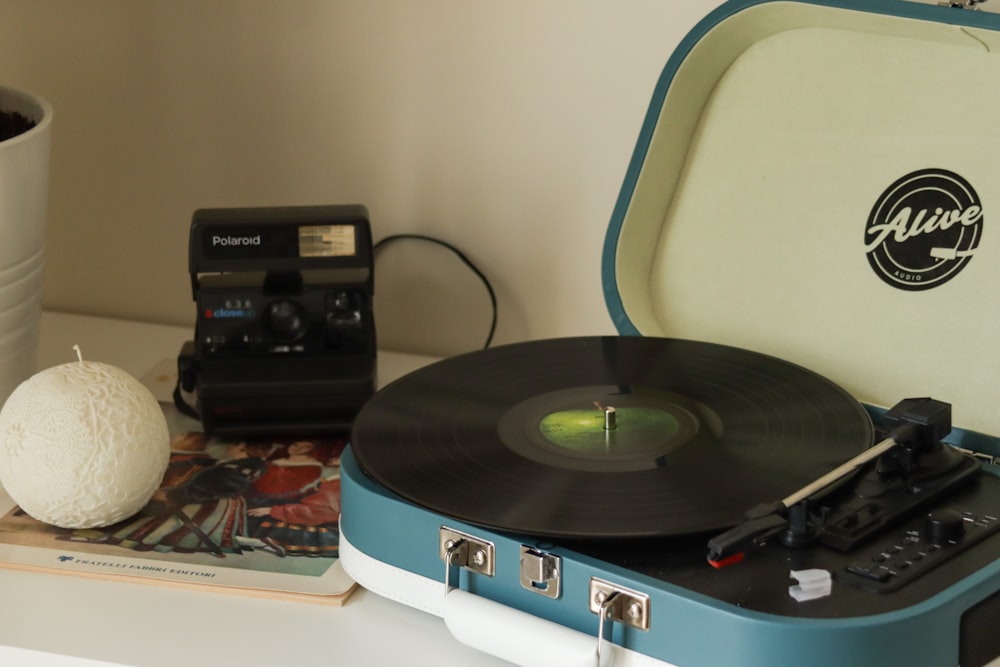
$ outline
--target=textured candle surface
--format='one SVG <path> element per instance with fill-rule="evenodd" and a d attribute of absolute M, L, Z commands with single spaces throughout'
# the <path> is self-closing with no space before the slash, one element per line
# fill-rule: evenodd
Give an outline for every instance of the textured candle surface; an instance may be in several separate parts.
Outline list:
<path fill-rule="evenodd" d="M 129 374 L 111 365 L 81 360 L 44 370 L 18 385 L 0 411 L 0 483 L 20 508 L 39 521 L 66 528 L 87 528 L 112 524 L 139 512 L 158 488 L 169 459 L 169 434 L 164 414 L 150 391 Z"/>

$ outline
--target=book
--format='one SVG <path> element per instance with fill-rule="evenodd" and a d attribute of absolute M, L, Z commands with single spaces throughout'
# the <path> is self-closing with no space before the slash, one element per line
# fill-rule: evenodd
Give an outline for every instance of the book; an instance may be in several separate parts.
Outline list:
<path fill-rule="evenodd" d="M 319 437 L 228 439 L 205 436 L 198 421 L 181 413 L 173 404 L 172 394 L 176 381 L 176 364 L 166 359 L 140 379 L 159 400 L 171 434 L 171 457 L 162 482 L 147 505 L 136 515 L 107 527 L 74 530 L 47 525 L 29 516 L 0 488 L 0 567 L 208 590 L 341 606 L 357 586 L 344 571 L 338 557 L 340 498 L 339 457 L 347 442 L 347 433 Z"/>

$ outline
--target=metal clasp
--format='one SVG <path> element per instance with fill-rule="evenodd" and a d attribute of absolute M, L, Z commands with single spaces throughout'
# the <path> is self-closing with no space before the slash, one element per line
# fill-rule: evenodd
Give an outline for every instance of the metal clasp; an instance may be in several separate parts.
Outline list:
<path fill-rule="evenodd" d="M 530 591 L 555 599 L 561 595 L 561 557 L 553 554 L 546 553 L 525 545 L 520 546 L 520 579 L 522 587 Z"/>

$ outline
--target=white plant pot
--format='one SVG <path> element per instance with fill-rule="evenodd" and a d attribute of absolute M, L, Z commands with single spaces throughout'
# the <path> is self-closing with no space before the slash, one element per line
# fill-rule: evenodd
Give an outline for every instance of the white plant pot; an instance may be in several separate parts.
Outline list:
<path fill-rule="evenodd" d="M 0 339 L 15 338 L 20 341 L 16 350 L 7 350 L 0 357 L 0 405 L 5 401 L 15 387 L 36 371 L 38 335 L 41 311 L 41 280 L 21 281 L 26 275 L 40 272 L 44 257 L 49 181 L 50 139 L 53 112 L 49 102 L 29 92 L 0 86 L 0 110 L 18 112 L 36 122 L 35 127 L 20 135 L 0 142 L 0 292 L 5 293 L 3 312 L 18 312 L 17 318 L 0 317 Z"/>

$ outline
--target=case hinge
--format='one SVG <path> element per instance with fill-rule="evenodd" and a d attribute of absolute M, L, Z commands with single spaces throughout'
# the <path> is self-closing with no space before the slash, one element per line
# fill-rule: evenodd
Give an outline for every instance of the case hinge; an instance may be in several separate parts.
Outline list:
<path fill-rule="evenodd" d="M 454 566 L 491 577 L 495 576 L 495 548 L 493 543 L 454 529 L 441 526 L 439 530 L 439 557 L 445 562 L 446 574 L 446 592 L 452 585 L 451 567 Z"/>
<path fill-rule="evenodd" d="M 938 2 L 938 5 L 955 8 L 977 10 L 979 9 L 979 5 L 987 1 L 988 0 L 957 0 L 951 1 L 943 0 Z"/>
<path fill-rule="evenodd" d="M 648 595 L 602 579 L 592 578 L 589 591 L 590 611 L 599 616 L 597 652 L 597 663 L 599 667 L 605 667 L 611 663 L 611 651 L 606 650 L 605 643 L 610 641 L 610 630 L 612 622 L 618 622 L 630 627 L 645 631 L 650 629 L 650 599 Z"/>
<path fill-rule="evenodd" d="M 650 600 L 648 595 L 627 588 L 598 578 L 592 578 L 590 585 L 590 611 L 595 614 L 602 615 L 604 619 L 621 623 L 625 625 L 645 631 L 649 629 Z"/>

